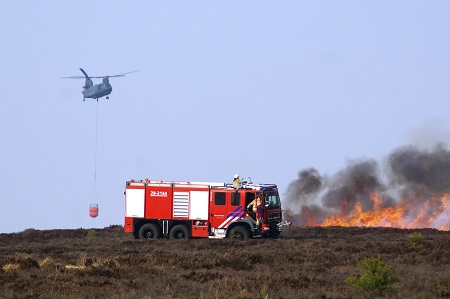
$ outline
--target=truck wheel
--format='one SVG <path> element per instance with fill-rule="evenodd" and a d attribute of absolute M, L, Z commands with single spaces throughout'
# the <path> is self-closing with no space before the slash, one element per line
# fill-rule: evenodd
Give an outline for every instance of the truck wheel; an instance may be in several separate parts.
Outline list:
<path fill-rule="evenodd" d="M 229 238 L 236 239 L 247 239 L 250 237 L 249 234 L 248 230 L 245 227 L 241 226 L 237 226 L 233 228 L 232 228 L 228 235 Z"/>
<path fill-rule="evenodd" d="M 146 223 L 148 224 L 144 224 L 139 230 L 139 239 L 155 239 L 160 238 L 160 233 L 159 229 L 155 224 L 151 223 Z"/>
<path fill-rule="evenodd" d="M 179 224 L 181 225 L 176 225 L 170 230 L 169 237 L 172 239 L 188 239 L 189 237 L 189 231 L 185 225 L 183 225 Z"/>

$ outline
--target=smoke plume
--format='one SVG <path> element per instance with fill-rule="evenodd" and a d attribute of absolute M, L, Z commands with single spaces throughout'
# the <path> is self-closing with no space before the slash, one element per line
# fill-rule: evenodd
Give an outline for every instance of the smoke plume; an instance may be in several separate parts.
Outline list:
<path fill-rule="evenodd" d="M 389 163 L 391 174 L 391 181 L 394 186 L 399 186 L 403 188 L 403 196 L 408 197 L 418 195 L 423 197 L 430 196 L 434 194 L 442 194 L 450 191 L 450 153 L 443 145 L 439 145 L 432 151 L 420 151 L 414 147 L 407 147 L 396 150 L 389 157 Z"/>
<path fill-rule="evenodd" d="M 300 171 L 297 179 L 290 183 L 287 190 L 285 218 L 297 225 L 323 225 L 327 223 L 337 223 L 345 225 L 363 225 L 413 227 L 425 227 L 446 228 L 449 224 L 450 201 L 448 194 L 450 190 L 450 153 L 442 144 L 431 150 L 421 150 L 412 146 L 398 148 L 389 155 L 382 170 L 376 161 L 370 159 L 351 162 L 342 170 L 329 177 L 321 174 L 314 168 L 305 169 Z M 393 215 L 397 215 L 399 219 L 392 219 Z M 385 217 L 381 212 L 386 212 Z"/>

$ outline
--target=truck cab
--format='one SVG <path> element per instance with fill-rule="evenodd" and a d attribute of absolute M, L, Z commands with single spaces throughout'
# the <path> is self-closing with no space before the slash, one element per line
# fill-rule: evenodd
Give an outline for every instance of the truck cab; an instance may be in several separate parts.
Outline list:
<path fill-rule="evenodd" d="M 253 237 L 277 237 L 281 231 L 280 225 L 282 216 L 280 200 L 276 185 L 252 185 L 243 185 L 240 189 L 214 187 L 211 189 L 210 204 L 210 215 L 211 237 L 221 238 L 226 237 L 246 238 Z"/>

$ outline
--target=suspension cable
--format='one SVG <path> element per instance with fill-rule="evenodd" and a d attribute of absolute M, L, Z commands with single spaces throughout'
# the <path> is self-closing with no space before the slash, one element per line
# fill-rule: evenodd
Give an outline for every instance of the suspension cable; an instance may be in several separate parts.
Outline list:
<path fill-rule="evenodd" d="M 96 119 L 95 138 L 95 142 L 94 161 L 94 173 L 93 184 L 92 199 L 92 203 L 96 203 L 97 195 L 96 177 L 97 163 L 97 153 L 98 133 L 98 102 L 97 100 Z"/>

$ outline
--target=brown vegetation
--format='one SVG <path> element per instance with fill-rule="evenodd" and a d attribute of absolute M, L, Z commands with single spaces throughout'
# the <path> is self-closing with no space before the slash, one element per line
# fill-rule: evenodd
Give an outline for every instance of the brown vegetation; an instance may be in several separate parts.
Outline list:
<path fill-rule="evenodd" d="M 134 240 L 130 234 L 125 234 L 119 225 L 103 229 L 49 230 L 42 231 L 31 229 L 18 233 L 0 234 L 0 298 L 253 298 L 366 298 L 370 297 L 431 298 L 447 294 L 437 286 L 445 287 L 450 280 L 450 233 L 431 229 L 411 230 L 382 228 L 286 227 L 279 239 L 229 240 L 194 239 L 190 240 Z M 381 261 L 390 266 L 397 278 L 397 292 L 363 291 L 345 282 L 349 276 L 359 277 L 357 262 L 368 257 L 380 257 Z M 409 246 L 408 236 L 418 232 L 424 237 L 419 246 Z"/>

